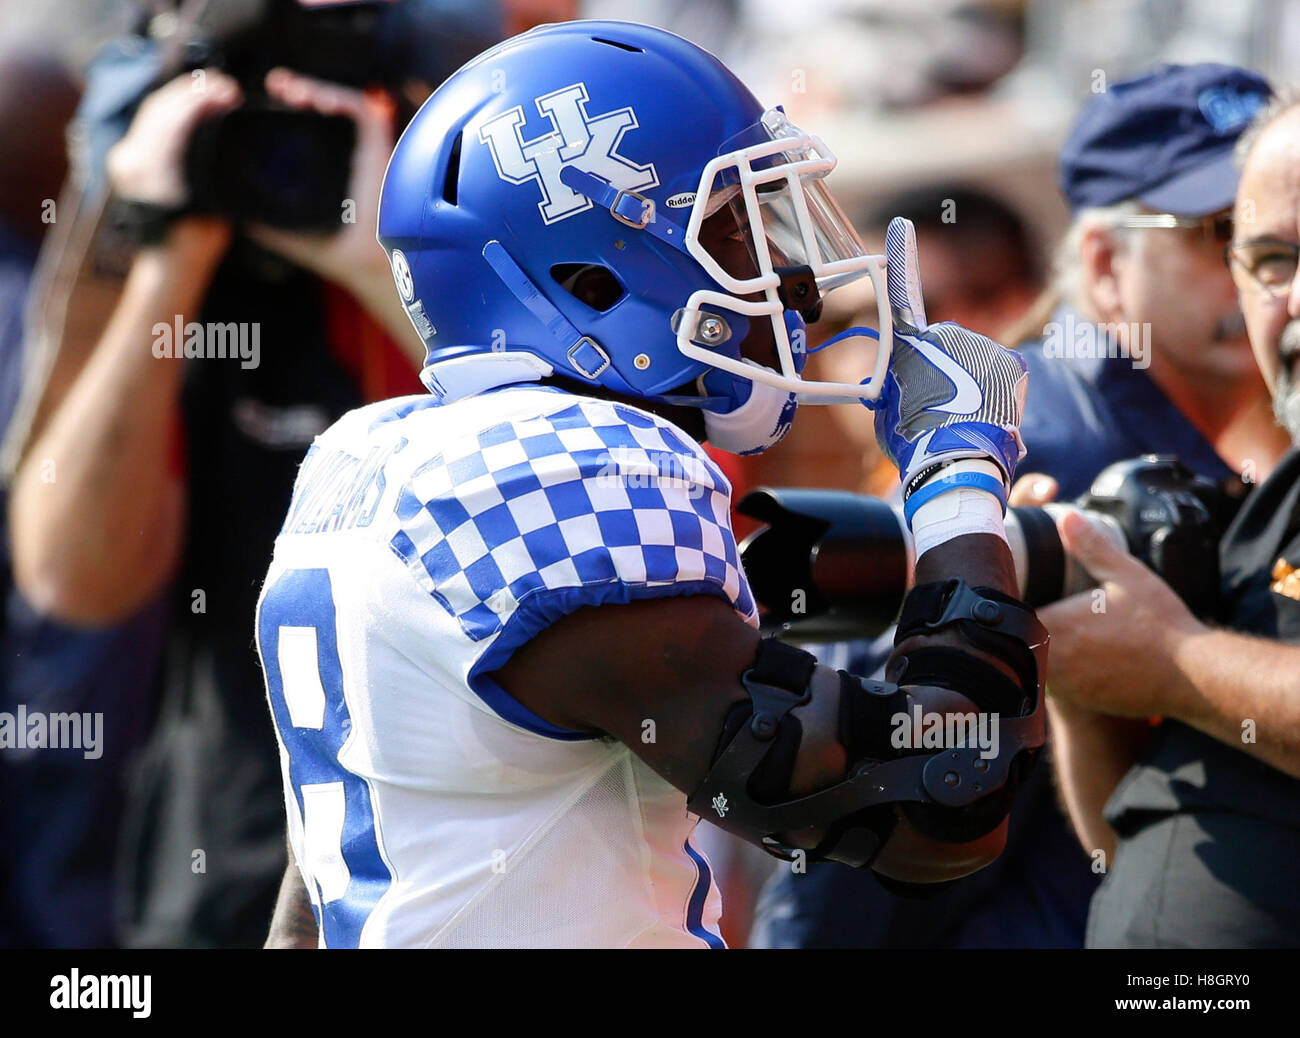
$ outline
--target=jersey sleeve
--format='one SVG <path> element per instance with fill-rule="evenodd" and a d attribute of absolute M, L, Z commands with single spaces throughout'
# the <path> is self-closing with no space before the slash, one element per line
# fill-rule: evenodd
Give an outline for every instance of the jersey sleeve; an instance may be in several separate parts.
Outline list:
<path fill-rule="evenodd" d="M 397 496 L 398 528 L 390 543 L 417 583 L 455 618 L 468 640 L 487 643 L 474 669 L 478 674 L 501 666 L 515 649 L 550 624 L 581 607 L 672 595 L 711 594 L 725 599 L 748 624 L 757 625 L 757 614 L 730 524 L 730 484 L 701 448 L 667 423 L 636 409 L 604 401 L 585 400 L 549 415 L 500 423 L 456 443 L 418 468 Z"/>

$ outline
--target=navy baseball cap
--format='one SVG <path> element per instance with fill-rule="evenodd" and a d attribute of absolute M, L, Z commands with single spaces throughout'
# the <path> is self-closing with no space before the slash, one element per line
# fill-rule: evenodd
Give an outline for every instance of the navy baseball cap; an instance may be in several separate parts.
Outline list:
<path fill-rule="evenodd" d="M 1193 65 L 1164 65 L 1113 86 L 1090 102 L 1079 115 L 1060 154 L 1060 187 L 1074 209 L 1109 205 L 1134 198 L 1153 210 L 1200 217 L 1232 206 L 1239 176 L 1232 155 L 1238 137 L 1273 93 L 1267 81 L 1250 71 L 1221 64 L 1205 63 Z"/>

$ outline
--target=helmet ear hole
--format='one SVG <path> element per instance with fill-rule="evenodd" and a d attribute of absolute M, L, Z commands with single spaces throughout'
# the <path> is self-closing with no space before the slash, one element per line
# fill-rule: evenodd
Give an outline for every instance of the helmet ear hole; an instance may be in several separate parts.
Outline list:
<path fill-rule="evenodd" d="M 550 272 L 553 279 L 560 287 L 584 304 L 600 312 L 609 311 L 627 292 L 611 270 L 599 264 L 567 263 L 552 266 Z"/>

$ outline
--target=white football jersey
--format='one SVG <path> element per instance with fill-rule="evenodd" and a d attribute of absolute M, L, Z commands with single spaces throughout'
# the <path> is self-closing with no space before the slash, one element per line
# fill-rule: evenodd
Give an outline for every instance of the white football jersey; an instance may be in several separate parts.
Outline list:
<path fill-rule="evenodd" d="M 698 819 L 686 810 L 686 798 L 619 742 L 558 729 L 526 709 L 487 676 L 547 625 L 580 607 L 670 595 L 711 594 L 724 597 L 751 626 L 758 622 L 729 521 L 730 484 L 697 444 L 674 425 L 637 408 L 532 385 L 497 389 L 448 404 L 425 395 L 387 401 L 353 411 L 316 439 L 301 468 L 258 606 L 257 639 L 279 742 L 290 838 L 328 947 L 719 947 L 720 899 L 707 862 L 689 841 Z"/>

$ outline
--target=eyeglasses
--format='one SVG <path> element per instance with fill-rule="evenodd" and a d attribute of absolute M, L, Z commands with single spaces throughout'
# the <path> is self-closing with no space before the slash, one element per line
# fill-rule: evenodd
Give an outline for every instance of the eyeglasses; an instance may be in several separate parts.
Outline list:
<path fill-rule="evenodd" d="M 1233 235 L 1233 217 L 1229 211 L 1199 217 L 1180 216 L 1168 213 L 1132 214 L 1117 218 L 1114 225 L 1118 227 L 1138 229 L 1166 228 L 1201 229 L 1204 238 L 1220 243 L 1230 243 Z"/>
<path fill-rule="evenodd" d="M 1244 270 L 1264 293 L 1275 298 L 1289 293 L 1296 274 L 1300 244 L 1272 238 L 1263 238 L 1230 245 L 1224 248 L 1224 259 L 1231 270 L 1234 264 Z"/>

